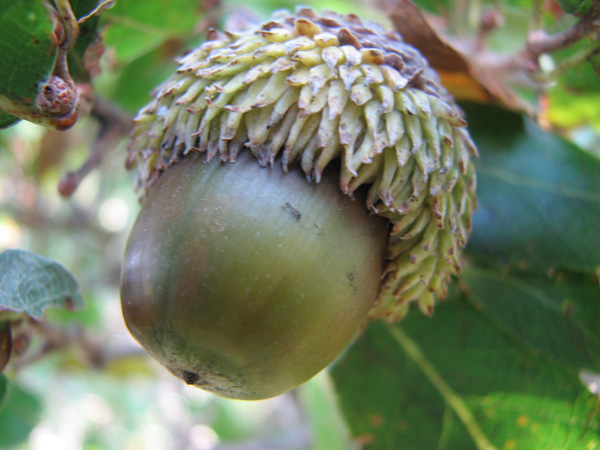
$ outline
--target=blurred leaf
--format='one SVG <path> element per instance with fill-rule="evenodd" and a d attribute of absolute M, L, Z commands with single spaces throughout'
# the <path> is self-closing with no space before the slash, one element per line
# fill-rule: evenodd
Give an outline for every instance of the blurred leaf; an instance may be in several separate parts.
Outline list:
<path fill-rule="evenodd" d="M 566 12 L 570 14 L 584 14 L 588 12 L 592 5 L 592 0 L 557 0 L 562 9 Z"/>
<path fill-rule="evenodd" d="M 351 443 L 348 429 L 340 410 L 336 393 L 334 387 L 327 371 L 323 371 L 308 382 L 298 388 L 297 395 L 305 413 L 312 431 L 313 439 L 311 450 L 346 450 L 354 448 Z"/>
<path fill-rule="evenodd" d="M 560 76 L 555 86 L 548 91 L 549 105 L 546 115 L 550 122 L 560 127 L 571 128 L 587 125 L 593 126 L 596 130 L 600 132 L 600 72 L 598 68 L 600 64 L 600 53 L 596 52 L 585 61 L 581 62 Z M 566 56 L 572 55 L 577 49 L 568 49 Z"/>
<path fill-rule="evenodd" d="M 589 94 L 590 93 L 600 93 L 600 79 L 597 72 L 597 69 L 594 65 L 596 62 L 595 58 L 591 58 L 583 61 L 565 72 L 559 79 L 555 89 L 561 89 L 573 96 Z M 567 56 L 574 53 L 578 49 L 575 47 L 569 48 Z"/>
<path fill-rule="evenodd" d="M 297 6 L 304 7 L 308 6 L 317 10 L 326 9 L 332 10 L 341 13 L 354 13 L 359 14 L 362 7 L 363 9 L 365 4 L 355 0 L 326 0 L 326 4 L 321 0 L 257 0 L 250 2 L 246 0 L 227 0 L 223 5 L 225 10 L 223 15 L 225 20 L 229 20 L 229 16 L 242 12 L 242 14 L 248 11 L 257 15 L 259 20 L 266 20 L 272 15 L 274 11 L 282 10 L 293 11 Z"/>
<path fill-rule="evenodd" d="M 489 107 L 465 105 L 471 133 L 480 150 L 480 160 L 476 162 L 478 178 L 478 208 L 473 219 L 473 231 L 467 247 L 471 256 L 526 268 L 537 273 L 545 273 L 549 270 L 561 268 L 593 274 L 600 264 L 600 163 L 598 159 L 554 135 L 544 132 L 531 121 L 514 114 Z"/>
<path fill-rule="evenodd" d="M 0 321 L 0 373 L 3 371 L 10 358 L 12 350 L 12 336 L 10 323 L 7 321 Z M 1 402 L 1 395 L 0 397 L 0 404 Z"/>
<path fill-rule="evenodd" d="M 4 375 L 0 373 L 0 410 L 1 412 L 3 408 L 6 401 L 7 396 L 8 392 L 8 381 Z"/>
<path fill-rule="evenodd" d="M 15 124 L 20 120 L 19 118 L 9 114 L 2 111 L 0 111 L 0 130 L 1 130 Z"/>
<path fill-rule="evenodd" d="M 454 6 L 450 0 L 414 0 L 413 3 L 423 10 L 429 12 L 436 14 L 444 14 L 451 10 Z"/>
<path fill-rule="evenodd" d="M 80 24 L 83 18 L 84 19 L 84 23 L 88 21 L 93 17 L 98 17 L 101 12 L 112 7 L 116 2 L 116 0 L 70 0 L 71 7 Z"/>
<path fill-rule="evenodd" d="M 114 47 L 119 61 L 123 63 L 128 63 L 158 47 L 169 39 L 187 39 L 192 36 L 194 26 L 202 19 L 203 0 L 152 0 L 141 2 L 134 0 L 119 0 L 111 10 L 105 12 L 104 16 L 110 25 L 105 36 L 105 45 Z M 138 74 L 138 78 L 142 78 L 147 74 Z"/>
<path fill-rule="evenodd" d="M 162 47 L 159 48 L 140 57 L 124 67 L 120 72 L 113 96 L 116 102 L 126 110 L 134 113 L 150 101 L 151 97 L 151 93 L 156 86 L 163 82 L 170 76 L 175 73 L 177 66 L 171 57 L 165 58 Z M 145 74 L 142 78 L 138 74 Z"/>
<path fill-rule="evenodd" d="M 9 390 L 4 407 L 0 412 L 0 448 L 4 448 L 8 449 L 13 448 L 28 438 L 30 431 L 37 425 L 42 409 L 42 402 L 38 397 L 24 390 L 14 383 L 12 383 Z"/>
<path fill-rule="evenodd" d="M 485 62 L 483 64 L 476 58 L 455 48 L 452 43 L 438 32 L 434 23 L 430 23 L 425 16 L 411 0 L 395 0 L 389 3 L 387 14 L 394 25 L 395 29 L 400 33 L 405 41 L 419 50 L 427 59 L 429 63 L 440 75 L 443 84 L 455 98 L 461 100 L 478 101 L 503 106 L 512 110 L 523 111 L 531 111 L 531 107 L 522 100 L 515 91 L 499 78 L 495 70 L 490 69 Z"/>
<path fill-rule="evenodd" d="M 119 380 L 125 380 L 145 378 L 155 380 L 156 368 L 146 354 L 140 354 L 126 355 L 122 357 L 115 358 L 111 358 L 103 369 L 104 373 Z"/>
<path fill-rule="evenodd" d="M 0 254 L 0 311 L 5 310 L 25 313 L 37 319 L 42 319 L 44 310 L 49 307 L 69 309 L 83 308 L 83 300 L 76 280 L 63 266 L 52 260 L 33 253 L 21 250 L 6 250 Z"/>
<path fill-rule="evenodd" d="M 75 311 L 60 309 L 48 309 L 45 311 L 44 320 L 57 324 L 63 327 L 76 324 L 80 326 L 84 326 L 87 330 L 96 330 L 100 324 L 101 319 L 102 317 L 101 306 L 98 299 L 94 299 L 93 292 L 89 294 L 86 291 L 85 296 L 85 308 Z"/>
<path fill-rule="evenodd" d="M 600 95 L 600 49 L 597 41 L 590 38 L 586 38 L 562 50 L 552 54 L 553 62 L 560 67 L 565 64 L 567 69 L 561 72 L 547 93 L 549 100 L 549 106 L 545 114 L 550 122 L 560 127 L 569 128 L 590 124 L 600 131 L 600 109 L 598 102 Z"/>
<path fill-rule="evenodd" d="M 98 58 L 101 56 L 101 44 L 95 44 L 99 38 L 97 32 L 100 16 L 97 12 L 79 26 L 79 32 L 76 43 L 68 56 L 69 71 L 73 79 L 77 81 L 88 81 L 90 77 L 85 63 L 86 53 L 91 44 L 100 46 L 100 51 L 92 47 L 91 51 L 99 51 Z M 86 16 L 103 2 L 98 0 L 69 0 L 73 11 L 78 20 Z"/>
<path fill-rule="evenodd" d="M 600 49 L 596 49 L 598 50 L 594 52 L 587 58 L 587 60 L 591 66 L 595 73 L 596 77 L 600 79 Z"/>
<path fill-rule="evenodd" d="M 592 126 L 598 132 L 600 132 L 600 92 L 580 94 L 569 93 L 559 87 L 551 90 L 548 94 L 550 101 L 550 107 L 546 113 L 546 116 L 550 122 L 557 126 L 569 129 L 587 125 Z"/>
<path fill-rule="evenodd" d="M 417 314 L 409 316 L 400 327 L 375 323 L 371 324 L 365 334 L 335 367 L 333 373 L 346 415 L 354 435 L 370 449 L 385 449 L 400 448 L 404 450 L 441 449 L 496 449 L 577 450 L 600 446 L 600 420 L 597 400 L 579 381 L 578 374 L 564 364 L 557 364 L 516 341 L 514 336 L 504 335 L 486 311 L 482 314 L 466 298 L 455 295 L 437 308 L 433 320 Z M 488 300 L 514 310 L 517 303 L 526 299 L 499 295 L 486 299 L 475 296 L 477 302 Z M 553 338 L 561 338 L 560 330 L 555 332 Z M 527 317 L 533 322 L 537 315 Z M 543 327 L 536 327 L 536 331 L 543 331 Z"/>

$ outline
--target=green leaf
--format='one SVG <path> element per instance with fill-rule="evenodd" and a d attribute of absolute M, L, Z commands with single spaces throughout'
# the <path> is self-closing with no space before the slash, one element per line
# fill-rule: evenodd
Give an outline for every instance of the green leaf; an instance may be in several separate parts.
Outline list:
<path fill-rule="evenodd" d="M 57 54 L 57 47 L 52 43 L 51 35 L 57 24 L 56 20 L 53 16 L 47 2 L 40 0 L 0 0 L 0 55 L 0 96 L 4 96 L 16 101 L 31 105 L 36 97 L 39 84 L 47 80 L 54 67 Z"/>
<path fill-rule="evenodd" d="M 9 390 L 4 407 L 0 412 L 0 448 L 9 449 L 14 448 L 27 439 L 31 431 L 37 424 L 41 415 L 43 405 L 40 399 L 35 395 L 26 391 L 16 384 L 12 383 Z"/>
<path fill-rule="evenodd" d="M 297 389 L 297 396 L 303 408 L 312 431 L 313 439 L 311 450 L 348 450 L 353 448 L 350 442 L 349 431 L 339 408 L 339 400 L 327 371 L 324 371 Z"/>
<path fill-rule="evenodd" d="M 16 117 L 2 111 L 0 111 L 0 130 L 7 128 L 15 124 L 20 121 L 20 119 Z"/>
<path fill-rule="evenodd" d="M 553 54 L 553 59 L 558 68 L 559 74 L 553 82 L 553 86 L 547 90 L 548 101 L 548 107 L 545 114 L 552 123 L 559 127 L 570 129 L 581 126 L 592 125 L 598 132 L 600 128 L 600 107 L 598 103 L 600 96 L 600 58 L 598 50 L 598 44 L 595 40 L 587 38 Z M 566 66 L 566 70 L 559 69 Z"/>
<path fill-rule="evenodd" d="M 0 374 L 0 410 L 1 412 L 3 408 L 7 397 L 8 391 L 8 382 L 6 378 L 3 374 Z"/>
<path fill-rule="evenodd" d="M 163 0 L 152 0 L 141 2 L 134 0 L 119 0 L 112 9 L 104 13 L 104 17 L 110 25 L 105 36 L 105 44 L 115 48 L 117 56 L 120 62 L 127 63 L 157 48 L 170 39 L 189 39 L 192 35 L 195 24 L 202 19 L 202 4 L 196 0 L 171 0 L 167 2 Z M 138 74 L 141 79 L 146 74 Z"/>
<path fill-rule="evenodd" d="M 0 254 L 0 310 L 25 313 L 34 318 L 42 319 L 45 308 L 54 307 L 68 309 L 83 308 L 83 300 L 76 280 L 63 266 L 52 260 L 33 253 L 21 250 L 6 250 Z"/>
<path fill-rule="evenodd" d="M 514 336 L 503 334 L 488 314 L 479 312 L 473 302 L 457 294 L 437 308 L 433 320 L 417 314 L 410 315 L 399 327 L 376 322 L 369 326 L 365 334 L 335 367 L 333 373 L 347 419 L 355 437 L 368 444 L 365 449 L 401 448 L 405 450 L 440 449 L 495 449 L 578 450 L 600 446 L 600 420 L 598 412 L 598 399 L 590 393 L 580 381 L 577 373 L 566 365 L 547 360 L 544 356 L 519 345 Z M 494 297 L 493 301 L 517 303 L 523 299 Z"/>
<path fill-rule="evenodd" d="M 94 14 L 84 22 L 80 24 L 77 40 L 68 57 L 69 72 L 73 79 L 77 81 L 88 81 L 90 77 L 86 69 L 84 62 L 84 57 L 89 46 L 98 39 L 97 29 L 100 19 L 100 14 Z M 70 0 L 70 2 L 73 12 L 78 19 L 87 15 L 97 7 L 100 2 L 97 0 Z M 99 59 L 100 54 L 96 55 Z"/>
<path fill-rule="evenodd" d="M 58 48 L 65 42 L 71 42 L 76 33 L 76 23 L 72 20 L 68 20 L 69 4 L 65 1 L 54 3 L 50 0 L 26 0 L 15 2 L 11 0 L 0 0 L 0 89 L 0 110 L 7 114 L 58 130 L 65 130 L 75 123 L 77 116 L 77 103 L 78 95 L 72 81 L 67 72 L 65 51 L 68 47 Z M 4 114 L 0 121 L 3 127 L 15 122 Z"/>
<path fill-rule="evenodd" d="M 13 344 L 12 339 L 12 334 L 10 322 L 6 321 L 0 321 L 0 373 L 2 373 L 10 359 Z"/>
<path fill-rule="evenodd" d="M 592 5 L 592 0 L 557 0 L 558 3 L 563 10 L 564 11 L 569 14 L 584 14 L 588 12 Z"/>
<path fill-rule="evenodd" d="M 73 12 L 77 18 L 79 20 L 85 17 L 86 19 L 85 23 L 93 17 L 98 17 L 99 13 L 104 9 L 109 8 L 114 4 L 116 0 L 70 0 L 70 4 Z"/>
<path fill-rule="evenodd" d="M 476 161 L 478 181 L 478 207 L 473 219 L 473 231 L 468 244 L 469 255 L 480 259 L 518 266 L 539 273 L 561 268 L 593 274 L 600 265 L 600 160 L 554 135 L 545 132 L 529 120 L 514 114 L 490 107 L 465 105 L 470 131 L 479 148 L 480 159 Z"/>
<path fill-rule="evenodd" d="M 523 350 L 546 360 L 574 373 L 582 369 L 600 370 L 600 292 L 597 282 L 591 276 L 565 273 L 554 274 L 552 278 L 515 271 L 508 273 L 486 268 L 474 267 L 466 271 L 459 281 L 467 286 L 473 302 L 503 336 L 510 339 Z"/>
<path fill-rule="evenodd" d="M 565 72 L 558 78 L 558 82 L 552 91 L 561 91 L 565 94 L 576 97 L 592 93 L 596 94 L 600 93 L 600 79 L 597 72 L 597 55 L 598 49 L 596 47 L 596 52 L 587 58 Z M 570 47 L 556 56 L 557 64 L 576 56 L 581 52 L 585 52 L 590 50 L 591 45 L 579 44 L 581 45 Z"/>
<path fill-rule="evenodd" d="M 551 107 L 548 112 L 548 118 L 552 123 L 565 128 L 572 129 L 581 126 L 589 125 L 593 126 L 595 130 L 600 131 L 600 92 L 592 93 L 587 93 L 579 95 L 570 94 L 561 89 L 553 89 L 548 93 L 551 104 Z"/>
<path fill-rule="evenodd" d="M 121 71 L 113 94 L 115 101 L 126 110 L 135 113 L 151 100 L 151 92 L 158 84 L 163 82 L 177 70 L 177 66 L 174 61 L 170 60 L 165 61 L 160 48 L 140 57 L 124 67 Z M 144 73 L 145 77 L 139 77 L 139 73 Z"/>
<path fill-rule="evenodd" d="M 600 264 L 600 162 L 594 157 L 548 133 L 520 116 L 489 107 L 466 105 L 471 132 L 482 156 L 477 163 L 479 208 L 473 218 L 473 233 L 465 251 L 467 257 L 464 271 L 447 301 L 438 305 L 432 320 L 413 312 L 398 327 L 375 322 L 332 371 L 352 433 L 370 449 L 501 449 L 570 450 L 591 449 L 600 447 L 600 409 L 596 382 L 600 377 L 600 289 L 596 272 Z"/>

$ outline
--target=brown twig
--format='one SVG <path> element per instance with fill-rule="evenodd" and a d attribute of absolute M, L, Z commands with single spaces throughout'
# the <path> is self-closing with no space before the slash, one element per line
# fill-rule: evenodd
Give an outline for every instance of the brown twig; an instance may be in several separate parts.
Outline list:
<path fill-rule="evenodd" d="M 13 359 L 8 366 L 13 370 L 18 371 L 39 361 L 54 352 L 69 350 L 75 351 L 80 361 L 86 366 L 95 370 L 100 370 L 112 361 L 123 358 L 147 355 L 140 346 L 133 344 L 123 344 L 107 346 L 89 332 L 83 326 L 63 327 L 44 321 L 38 321 L 31 319 L 24 319 L 13 323 Z M 34 348 L 30 348 L 34 335 L 42 341 Z"/>
<path fill-rule="evenodd" d="M 106 154 L 113 149 L 119 139 L 128 133 L 132 124 L 132 118 L 115 105 L 107 101 L 100 98 L 96 98 L 93 104 L 91 114 L 97 118 L 101 126 L 97 138 L 92 145 L 88 157 L 81 167 L 75 171 L 65 173 L 59 183 L 58 190 L 61 195 L 67 197 L 71 196 L 80 184 L 90 172 L 101 164 Z"/>
<path fill-rule="evenodd" d="M 25 319 L 16 323 L 14 329 L 15 355 L 15 361 L 10 364 L 17 371 L 42 359 L 49 354 L 62 349 L 71 348 L 77 349 L 86 365 L 96 369 L 101 367 L 105 364 L 102 348 L 99 342 L 95 341 L 82 327 L 66 328 L 61 328 L 44 321 L 37 321 L 30 319 Z M 39 348 L 33 349 L 28 348 L 34 334 L 41 337 L 42 342 Z"/>
<path fill-rule="evenodd" d="M 216 28 L 219 22 L 222 12 L 223 5 L 221 0 L 203 0 L 201 8 L 201 15 L 203 18 L 196 26 L 194 32 L 198 34 L 205 34 L 209 29 Z"/>
<path fill-rule="evenodd" d="M 527 44 L 522 53 L 523 57 L 527 57 L 531 59 L 536 59 L 541 55 L 545 53 L 552 53 L 568 47 L 600 30 L 600 8 L 594 8 L 572 27 L 556 34 L 552 35 L 548 35 L 540 30 L 533 31 L 529 34 Z"/>
<path fill-rule="evenodd" d="M 475 51 L 478 52 L 482 51 L 485 47 L 488 37 L 492 31 L 504 25 L 504 18 L 498 10 L 494 9 L 488 9 L 483 11 L 480 18 L 478 33 L 475 40 Z"/>
<path fill-rule="evenodd" d="M 477 54 L 476 60 L 486 67 L 500 79 L 508 80 L 512 86 L 521 85 L 533 88 L 543 89 L 549 81 L 553 80 L 555 75 L 561 72 L 563 68 L 559 67 L 551 73 L 543 73 L 541 69 L 539 59 L 541 55 L 565 49 L 582 40 L 600 32 L 600 3 L 596 2 L 590 11 L 575 24 L 566 30 L 551 35 L 539 29 L 530 32 L 525 45 L 523 49 L 515 54 L 505 56 L 487 53 L 483 51 Z"/>
<path fill-rule="evenodd" d="M 3 371 L 10 358 L 12 351 L 12 338 L 11 327 L 10 322 L 0 322 L 0 373 Z"/>

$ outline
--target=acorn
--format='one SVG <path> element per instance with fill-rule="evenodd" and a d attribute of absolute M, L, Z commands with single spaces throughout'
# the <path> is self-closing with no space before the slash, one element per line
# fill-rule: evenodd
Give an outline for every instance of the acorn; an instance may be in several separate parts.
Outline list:
<path fill-rule="evenodd" d="M 144 203 L 126 247 L 121 286 L 122 309 L 130 332 L 152 356 L 183 381 L 229 398 L 260 399 L 284 393 L 303 383 L 332 362 L 369 319 L 401 320 L 412 305 L 431 316 L 436 299 L 444 299 L 451 275 L 460 273 L 459 256 L 469 234 L 475 201 L 475 173 L 470 157 L 477 154 L 460 110 L 424 57 L 398 34 L 354 16 L 298 8 L 294 14 L 279 12 L 268 22 L 242 32 L 209 32 L 208 41 L 180 59 L 177 73 L 158 88 L 154 100 L 137 114 L 129 148 L 127 168 L 137 168 L 136 184 Z"/>

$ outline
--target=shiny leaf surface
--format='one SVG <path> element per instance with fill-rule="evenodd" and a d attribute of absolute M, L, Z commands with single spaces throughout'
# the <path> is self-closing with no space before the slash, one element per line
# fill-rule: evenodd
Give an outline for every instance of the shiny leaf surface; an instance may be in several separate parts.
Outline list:
<path fill-rule="evenodd" d="M 471 133 L 479 148 L 480 160 L 476 162 L 478 178 L 478 209 L 474 216 L 473 231 L 468 247 L 470 255 L 542 273 L 559 267 L 592 274 L 600 264 L 600 164 L 600 160 L 556 136 L 543 131 L 529 120 L 497 109 L 472 106 L 466 107 Z"/>

